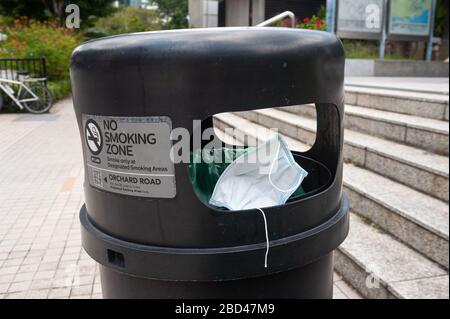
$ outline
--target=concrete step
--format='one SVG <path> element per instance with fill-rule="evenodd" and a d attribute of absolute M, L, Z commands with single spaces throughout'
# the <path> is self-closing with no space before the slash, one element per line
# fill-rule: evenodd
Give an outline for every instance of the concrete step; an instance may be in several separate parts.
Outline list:
<path fill-rule="evenodd" d="M 379 88 L 371 88 L 352 86 L 345 86 L 345 102 L 348 104 L 405 114 L 434 119 L 449 121 L 449 96 L 435 93 L 412 92 Z"/>
<path fill-rule="evenodd" d="M 349 105 L 345 106 L 345 127 L 351 130 L 364 133 L 398 142 L 439 154 L 445 155 L 449 155 L 449 126 L 448 122 L 408 115 Z M 282 110 L 309 117 L 315 117 L 315 105 L 298 105 L 282 108 Z"/>
<path fill-rule="evenodd" d="M 449 208 L 448 204 L 374 173 L 355 166 L 351 164 L 344 164 L 344 187 L 349 196 L 353 211 L 377 224 L 383 229 L 431 259 L 448 268 L 449 250 L 448 242 L 449 238 Z M 268 140 L 274 133 L 257 124 L 251 122 L 234 114 L 221 114 L 216 117 L 215 122 L 218 128 L 222 130 L 228 127 L 236 127 L 235 135 L 239 141 L 229 144 L 236 144 L 242 142 L 249 144 L 244 138 L 245 134 L 250 136 L 250 145 L 255 145 L 258 136 L 260 140 Z M 291 149 L 303 152 L 307 150 L 310 146 L 287 136 L 286 141 Z M 229 136 L 226 141 L 231 141 Z"/>
<path fill-rule="evenodd" d="M 365 297 L 373 299 L 401 298 L 406 299 L 449 299 L 449 279 L 448 272 L 435 263 L 403 244 L 397 241 L 392 237 L 372 226 L 356 215 L 351 214 L 349 235 L 342 245 L 334 252 L 335 270 L 342 276 Z"/>
<path fill-rule="evenodd" d="M 344 186 L 350 200 L 352 211 L 366 218 L 411 247 L 448 269 L 449 265 L 449 208 L 448 204 L 369 171 L 350 164 L 344 164 Z"/>
<path fill-rule="evenodd" d="M 344 158 L 359 166 L 363 167 L 442 200 L 449 201 L 449 157 L 434 154 L 409 146 L 386 140 L 350 130 L 345 130 Z M 266 109 L 239 113 L 239 115 L 251 121 L 270 128 L 278 128 L 281 133 L 310 145 L 314 144 L 316 133 L 316 121 L 306 117 L 275 109 Z"/>
<path fill-rule="evenodd" d="M 351 207 L 379 224 L 372 226 L 365 225 L 358 216 L 352 216 L 349 238 L 335 254 L 336 268 L 343 276 L 349 282 L 365 296 L 371 298 L 380 298 L 384 297 L 399 298 L 448 297 L 448 273 L 438 265 L 394 238 L 377 230 L 382 228 L 398 234 L 401 240 L 408 241 L 412 239 L 411 246 L 448 266 L 448 206 L 444 203 L 382 177 L 349 164 L 344 164 L 344 185 L 350 196 Z M 254 144 L 257 133 L 260 140 L 266 140 L 274 135 L 263 127 L 233 114 L 218 114 L 215 119 L 215 125 L 219 130 L 217 135 L 230 144 L 242 144 L 246 134 L 252 135 L 250 139 Z M 308 145 L 286 136 L 286 141 L 291 149 L 301 151 L 309 149 Z M 365 284 L 370 274 L 380 279 L 380 284 L 378 288 L 369 289 Z M 223 130 L 229 127 L 237 128 L 233 133 L 238 139 L 234 142 L 229 135 L 223 134 Z M 392 190 L 392 193 L 382 192 L 380 185 L 385 189 Z M 359 242 L 358 238 L 360 233 L 364 235 Z M 409 203 L 404 199 L 411 197 Z M 385 181 L 391 183 L 384 186 Z M 369 213 L 365 213 L 365 207 Z"/>

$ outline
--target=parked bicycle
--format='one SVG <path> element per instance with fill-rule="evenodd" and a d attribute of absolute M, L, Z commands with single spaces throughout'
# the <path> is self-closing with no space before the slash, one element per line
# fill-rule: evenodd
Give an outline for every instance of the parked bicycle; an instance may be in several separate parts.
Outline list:
<path fill-rule="evenodd" d="M 0 110 L 4 102 L 4 97 L 9 97 L 21 110 L 25 109 L 30 112 L 38 114 L 48 112 L 52 106 L 53 102 L 53 97 L 51 92 L 46 85 L 47 79 L 45 75 L 45 60 L 41 59 L 0 59 L 0 62 L 10 62 L 7 67 L 0 68 Z M 30 71 L 25 69 L 17 69 L 21 66 L 28 66 L 32 71 L 33 76 L 30 75 Z M 36 70 L 36 60 L 43 63 L 43 69 L 40 65 Z M 11 66 L 11 62 L 15 62 L 15 65 Z"/>

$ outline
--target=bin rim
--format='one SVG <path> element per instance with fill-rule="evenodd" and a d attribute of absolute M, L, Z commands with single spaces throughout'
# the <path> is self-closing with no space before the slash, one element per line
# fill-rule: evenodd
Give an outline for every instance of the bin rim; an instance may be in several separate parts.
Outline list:
<path fill-rule="evenodd" d="M 266 248 L 265 242 L 241 246 L 210 248 L 176 248 L 145 245 L 122 240 L 111 236 L 98 229 L 89 219 L 85 205 L 80 209 L 80 219 L 82 231 L 82 243 L 85 250 L 93 259 L 104 266 L 125 274 L 151 279 L 170 281 L 216 281 L 233 280 L 263 276 L 290 270 L 306 265 L 333 251 L 345 240 L 349 229 L 349 204 L 347 196 L 343 193 L 339 209 L 332 217 L 320 225 L 298 234 L 270 241 L 270 250 L 268 262 L 268 268 L 264 268 L 264 256 Z M 123 263 L 119 265 L 108 260 L 108 251 L 121 254 L 123 258 Z"/>

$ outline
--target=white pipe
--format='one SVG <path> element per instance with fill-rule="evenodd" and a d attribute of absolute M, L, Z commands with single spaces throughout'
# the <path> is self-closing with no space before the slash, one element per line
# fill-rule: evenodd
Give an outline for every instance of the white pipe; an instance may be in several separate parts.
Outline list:
<path fill-rule="evenodd" d="M 286 11 L 273 17 L 261 23 L 256 25 L 256 27 L 261 27 L 268 26 L 274 23 L 282 20 L 287 17 L 290 17 L 291 19 L 291 27 L 294 28 L 295 28 L 295 15 L 293 12 L 289 11 Z"/>

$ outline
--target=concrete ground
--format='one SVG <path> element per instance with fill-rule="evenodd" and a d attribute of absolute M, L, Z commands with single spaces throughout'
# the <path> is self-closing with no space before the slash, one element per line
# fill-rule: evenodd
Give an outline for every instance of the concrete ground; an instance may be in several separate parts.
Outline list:
<path fill-rule="evenodd" d="M 83 201 L 83 165 L 80 141 L 71 99 L 66 99 L 56 104 L 50 114 L 36 115 L 23 113 L 17 114 L 0 114 L 0 299 L 7 298 L 102 298 L 99 272 L 95 262 L 81 249 L 80 229 L 78 213 Z M 339 299 L 360 298 L 357 292 L 345 283 L 340 276 L 335 274 L 334 297 Z"/>

